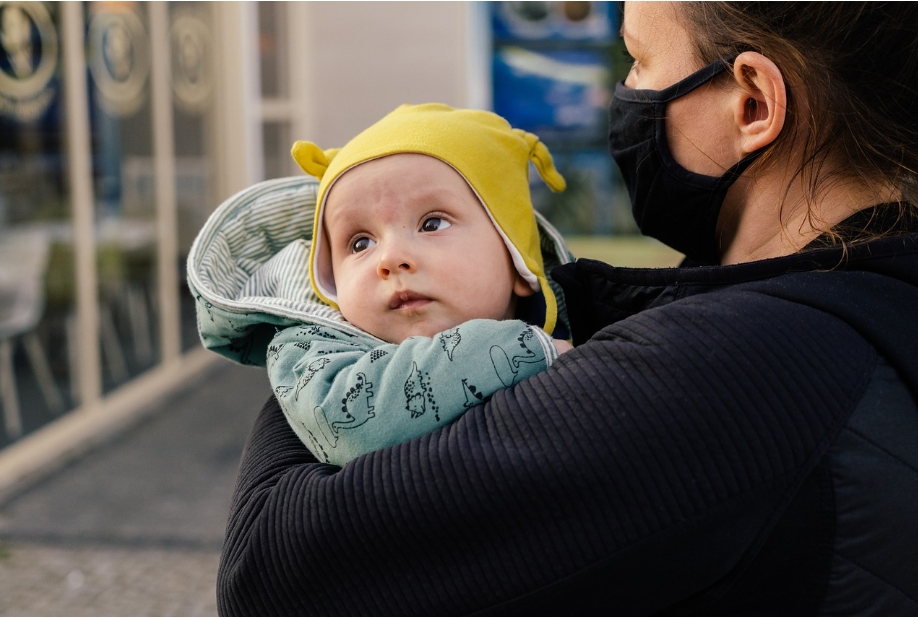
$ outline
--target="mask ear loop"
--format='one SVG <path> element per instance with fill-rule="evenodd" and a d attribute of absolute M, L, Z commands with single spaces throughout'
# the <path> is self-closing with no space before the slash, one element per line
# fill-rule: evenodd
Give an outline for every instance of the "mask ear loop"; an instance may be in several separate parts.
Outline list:
<path fill-rule="evenodd" d="M 557 193 L 563 191 L 566 187 L 566 181 L 554 166 L 553 160 L 547 148 L 536 135 L 519 129 L 514 129 L 515 132 L 526 141 L 529 146 L 529 159 L 534 165 L 540 176 L 545 183 L 553 192 Z"/>

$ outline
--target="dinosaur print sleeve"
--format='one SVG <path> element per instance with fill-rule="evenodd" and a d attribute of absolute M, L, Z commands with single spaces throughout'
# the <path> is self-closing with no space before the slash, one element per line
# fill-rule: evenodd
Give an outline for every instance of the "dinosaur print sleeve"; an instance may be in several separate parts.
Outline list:
<path fill-rule="evenodd" d="M 324 326 L 305 325 L 287 328 L 276 335 L 269 348 L 267 366 L 272 387 L 291 427 L 314 455 L 322 461 L 341 466 L 358 456 L 414 438 L 454 420 L 467 409 L 488 399 L 494 392 L 513 385 L 547 368 L 558 356 L 550 337 L 543 331 L 517 320 L 498 321 L 481 319 L 469 321 L 432 337 L 412 337 L 399 344 L 372 345 L 369 339 L 360 339 Z"/>

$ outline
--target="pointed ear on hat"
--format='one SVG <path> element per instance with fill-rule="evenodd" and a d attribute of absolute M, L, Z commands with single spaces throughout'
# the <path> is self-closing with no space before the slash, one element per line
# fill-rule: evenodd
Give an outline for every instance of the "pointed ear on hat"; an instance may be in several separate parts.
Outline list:
<path fill-rule="evenodd" d="M 553 160 L 546 146 L 540 140 L 538 136 L 520 129 L 514 129 L 526 142 L 530 146 L 529 159 L 535 166 L 541 178 L 552 191 L 557 193 L 563 191 L 566 187 L 566 183 L 564 179 L 554 166 Z"/>
<path fill-rule="evenodd" d="M 296 141 L 292 148 L 291 154 L 295 160 L 304 172 L 321 180 L 331 162 L 340 150 L 339 148 L 329 149 L 324 151 L 314 143 L 305 141 Z"/>

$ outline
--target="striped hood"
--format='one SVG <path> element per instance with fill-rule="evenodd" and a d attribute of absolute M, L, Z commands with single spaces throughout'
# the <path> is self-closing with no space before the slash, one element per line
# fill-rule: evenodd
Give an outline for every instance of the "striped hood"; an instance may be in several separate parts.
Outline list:
<path fill-rule="evenodd" d="M 203 346 L 243 365 L 265 365 L 268 345 L 279 329 L 305 323 L 329 326 L 362 339 L 367 337 L 377 345 L 381 340 L 349 324 L 337 310 L 324 303 L 317 297 L 310 284 L 308 267 L 318 186 L 318 180 L 306 175 L 265 181 L 248 188 L 231 197 L 216 209 L 197 236 L 187 259 L 187 281 L 196 306 L 198 328 Z M 545 272 L 573 260 L 561 236 L 545 219 L 536 213 Z M 559 323 L 567 325 L 566 310 L 561 290 L 553 280 L 548 279 L 558 301 Z"/>

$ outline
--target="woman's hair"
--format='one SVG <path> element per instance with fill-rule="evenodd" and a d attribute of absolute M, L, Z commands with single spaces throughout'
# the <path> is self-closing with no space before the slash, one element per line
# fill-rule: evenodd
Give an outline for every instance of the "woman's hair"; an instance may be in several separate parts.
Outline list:
<path fill-rule="evenodd" d="M 785 79 L 788 100 L 786 128 L 760 160 L 762 165 L 786 152 L 792 141 L 801 140 L 803 157 L 794 177 L 803 179 L 809 205 L 829 183 L 855 178 L 867 186 L 893 188 L 900 196 L 898 226 L 911 224 L 918 215 L 918 28 L 918 2 L 689 2 L 676 5 L 694 40 L 699 62 L 705 64 L 745 51 L 758 51 L 777 65 Z M 843 241 L 859 240 L 840 230 L 825 231 Z M 829 173 L 825 168 L 830 156 L 842 166 Z"/>

